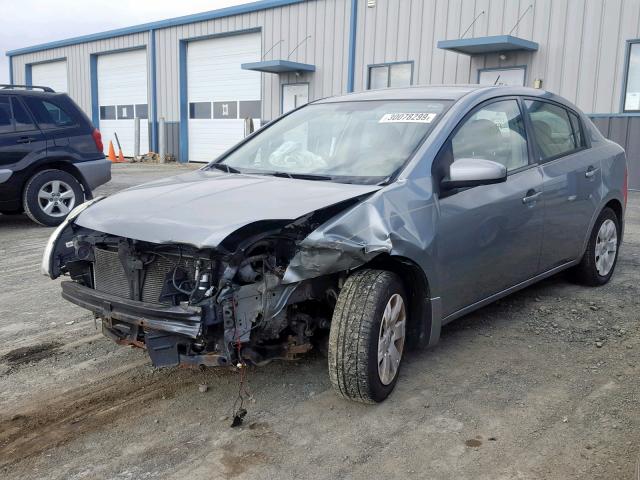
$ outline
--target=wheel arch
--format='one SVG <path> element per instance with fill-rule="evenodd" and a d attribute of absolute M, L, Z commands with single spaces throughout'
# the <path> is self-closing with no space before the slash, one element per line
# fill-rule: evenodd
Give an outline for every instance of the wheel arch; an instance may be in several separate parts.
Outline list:
<path fill-rule="evenodd" d="M 363 268 L 371 268 L 391 271 L 399 276 L 409 300 L 409 306 L 408 345 L 412 348 L 419 348 L 435 344 L 439 339 L 441 320 L 436 307 L 431 300 L 431 287 L 427 276 L 423 269 L 411 259 L 401 256 L 385 254 L 379 255 L 363 266 Z"/>
<path fill-rule="evenodd" d="M 64 158 L 57 158 L 53 159 L 46 159 L 33 165 L 25 177 L 20 188 L 20 198 L 22 198 L 25 189 L 31 178 L 38 173 L 42 171 L 54 169 L 60 170 L 70 174 L 80 183 L 86 200 L 91 199 L 92 197 L 92 192 L 84 177 L 72 161 Z"/>

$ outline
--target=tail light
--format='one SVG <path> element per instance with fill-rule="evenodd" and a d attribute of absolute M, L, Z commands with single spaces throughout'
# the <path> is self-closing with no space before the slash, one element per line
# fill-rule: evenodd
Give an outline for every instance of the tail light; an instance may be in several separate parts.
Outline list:
<path fill-rule="evenodd" d="M 625 168 L 624 174 L 623 191 L 624 204 L 625 208 L 626 208 L 628 196 L 628 171 L 626 167 Z"/>
<path fill-rule="evenodd" d="M 93 129 L 92 136 L 93 138 L 98 151 L 103 152 L 103 146 L 102 137 L 100 131 L 96 128 Z"/>

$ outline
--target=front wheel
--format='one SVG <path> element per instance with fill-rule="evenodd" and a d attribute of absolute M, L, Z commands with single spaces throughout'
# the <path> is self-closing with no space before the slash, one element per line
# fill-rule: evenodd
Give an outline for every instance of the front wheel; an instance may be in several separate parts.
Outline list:
<path fill-rule="evenodd" d="M 396 274 L 388 271 L 367 269 L 356 272 L 348 278 L 338 297 L 331 324 L 328 354 L 329 373 L 332 384 L 338 394 L 348 399 L 365 403 L 375 403 L 383 401 L 392 391 L 397 381 L 405 344 L 408 318 L 406 295 L 400 279 Z"/>
<path fill-rule="evenodd" d="M 612 275 L 616 265 L 618 256 L 620 237 L 620 223 L 616 215 L 613 210 L 607 207 L 600 214 L 594 225 L 586 250 L 580 263 L 572 271 L 574 279 L 581 283 L 591 286 L 596 286 L 603 285 L 609 281 Z"/>
<path fill-rule="evenodd" d="M 80 184 L 74 176 L 64 171 L 55 169 L 39 171 L 28 182 L 23 193 L 23 204 L 24 210 L 33 221 L 45 226 L 55 226 L 60 224 L 75 206 L 84 202 L 84 193 Z"/>

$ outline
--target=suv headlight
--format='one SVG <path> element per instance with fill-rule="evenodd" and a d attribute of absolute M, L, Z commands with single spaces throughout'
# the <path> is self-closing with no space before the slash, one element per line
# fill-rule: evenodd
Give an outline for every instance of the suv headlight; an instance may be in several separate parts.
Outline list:
<path fill-rule="evenodd" d="M 60 236 L 65 229 L 80 213 L 93 204 L 105 198 L 104 196 L 98 196 L 79 205 L 72 210 L 65 219 L 54 231 L 49 238 L 44 251 L 41 266 L 41 273 L 53 279 L 56 278 L 53 274 L 52 256 L 55 250 L 56 245 Z"/>

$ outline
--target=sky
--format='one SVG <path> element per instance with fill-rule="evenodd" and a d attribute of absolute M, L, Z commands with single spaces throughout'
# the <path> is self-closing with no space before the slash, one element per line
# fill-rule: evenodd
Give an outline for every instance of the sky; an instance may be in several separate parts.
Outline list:
<path fill-rule="evenodd" d="M 5 51 L 62 39 L 145 23 L 152 21 L 207 11 L 250 2 L 255 0 L 140 0 L 136 1 L 118 0 L 0 0 L 0 10 L 2 14 L 2 28 L 0 28 L 0 84 L 9 82 L 8 58 Z"/>

